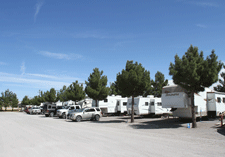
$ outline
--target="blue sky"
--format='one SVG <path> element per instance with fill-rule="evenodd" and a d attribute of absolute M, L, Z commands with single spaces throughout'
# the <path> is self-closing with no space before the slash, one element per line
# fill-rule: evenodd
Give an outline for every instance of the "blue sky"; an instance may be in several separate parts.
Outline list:
<path fill-rule="evenodd" d="M 127 60 L 134 60 L 143 65 L 150 72 L 152 80 L 157 71 L 162 72 L 168 80 L 172 80 L 168 70 L 170 62 L 174 62 L 174 57 L 177 53 L 181 58 L 191 44 L 197 47 L 204 52 L 205 57 L 210 55 L 212 49 L 214 49 L 220 60 L 225 61 L 224 55 L 225 27 L 225 0 L 219 0 L 120 0 L 122 1 L 96 0 L 91 1 L 83 0 L 69 0 L 65 1 L 59 0 L 32 0 L 28 1 L 9 0 L 1 2 L 0 9 L 0 46 L 1 50 L 0 65 L 0 92 L 4 91 L 8 89 L 16 93 L 20 101 L 26 95 L 32 97 L 39 94 L 39 90 L 46 91 L 52 87 L 58 90 L 64 85 L 68 85 L 77 80 L 83 84 L 95 67 L 104 71 L 104 75 L 108 76 L 108 82 L 112 82 L 116 80 L 117 73 L 124 69 Z"/>

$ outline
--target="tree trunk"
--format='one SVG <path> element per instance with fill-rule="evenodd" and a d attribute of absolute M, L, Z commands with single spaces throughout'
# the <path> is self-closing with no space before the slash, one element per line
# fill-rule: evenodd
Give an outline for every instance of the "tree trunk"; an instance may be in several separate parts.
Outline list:
<path fill-rule="evenodd" d="M 132 105 L 131 118 L 131 123 L 135 122 L 134 121 L 134 96 L 132 96 Z"/>
<path fill-rule="evenodd" d="M 194 92 L 191 92 L 191 105 L 192 119 L 192 128 L 197 128 L 196 117 L 195 111 L 194 107 L 195 109 L 194 98 Z"/>
<path fill-rule="evenodd" d="M 98 100 L 96 98 L 95 102 L 96 100 L 96 107 L 100 107 L 98 105 Z"/>

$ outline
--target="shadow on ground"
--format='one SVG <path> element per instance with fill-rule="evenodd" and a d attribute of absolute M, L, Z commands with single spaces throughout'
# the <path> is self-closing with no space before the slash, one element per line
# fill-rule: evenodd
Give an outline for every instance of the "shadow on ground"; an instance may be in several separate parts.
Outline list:
<path fill-rule="evenodd" d="M 128 125 L 131 127 L 135 129 L 162 129 L 169 128 L 167 129 L 174 128 L 185 127 L 181 124 L 185 124 L 185 122 L 183 122 L 177 119 L 162 119 L 160 120 L 156 120 L 145 122 L 141 122 L 138 124 L 134 124 Z"/>
<path fill-rule="evenodd" d="M 111 120 L 103 121 L 99 120 L 101 121 L 92 121 L 90 122 L 97 123 L 105 123 L 103 124 L 108 123 L 126 123 L 128 121 L 126 120 Z"/>
<path fill-rule="evenodd" d="M 225 136 L 225 126 L 218 128 L 217 131 L 218 133 L 224 136 Z"/>

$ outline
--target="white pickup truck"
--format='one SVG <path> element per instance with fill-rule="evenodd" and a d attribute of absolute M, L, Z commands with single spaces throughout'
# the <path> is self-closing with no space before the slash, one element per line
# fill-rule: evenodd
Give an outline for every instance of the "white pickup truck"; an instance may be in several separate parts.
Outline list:
<path fill-rule="evenodd" d="M 56 115 L 60 118 L 66 119 L 66 117 L 68 113 L 68 112 L 74 110 L 72 111 L 76 110 L 81 109 L 81 106 L 79 105 L 73 105 L 66 107 L 67 108 L 57 110 L 57 114 Z"/>
<path fill-rule="evenodd" d="M 28 110 L 30 114 L 40 114 L 41 112 L 41 111 L 40 107 L 35 107 L 37 106 L 33 107 L 32 107 Z"/>

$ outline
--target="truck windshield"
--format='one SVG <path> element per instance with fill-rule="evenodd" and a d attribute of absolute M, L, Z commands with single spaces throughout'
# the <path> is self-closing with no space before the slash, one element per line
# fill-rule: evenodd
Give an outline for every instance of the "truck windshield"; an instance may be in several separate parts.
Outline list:
<path fill-rule="evenodd" d="M 76 112 L 83 112 L 85 108 L 80 109 L 76 110 Z"/>

